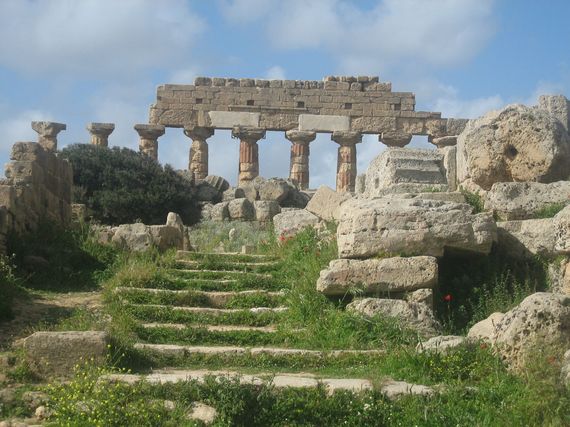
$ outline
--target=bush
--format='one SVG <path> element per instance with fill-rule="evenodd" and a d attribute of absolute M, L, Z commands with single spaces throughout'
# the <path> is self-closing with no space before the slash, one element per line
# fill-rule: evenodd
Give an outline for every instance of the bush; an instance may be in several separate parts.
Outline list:
<path fill-rule="evenodd" d="M 199 210 L 192 196 L 192 187 L 189 181 L 179 175 L 168 165 L 163 167 L 155 161 L 130 149 L 117 147 L 109 148 L 90 145 L 75 144 L 63 149 L 61 155 L 72 162 L 74 173 L 74 202 L 84 204 L 91 210 L 93 218 L 106 224 L 114 225 L 133 222 L 140 220 L 147 224 L 164 224 L 169 211 L 179 213 L 186 224 L 197 222 L 199 218 Z"/>
<path fill-rule="evenodd" d="M 0 322 L 10 320 L 13 318 L 12 301 L 16 295 L 23 292 L 20 286 L 20 282 L 17 278 L 14 273 L 13 259 L 5 256 L 0 256 Z"/>

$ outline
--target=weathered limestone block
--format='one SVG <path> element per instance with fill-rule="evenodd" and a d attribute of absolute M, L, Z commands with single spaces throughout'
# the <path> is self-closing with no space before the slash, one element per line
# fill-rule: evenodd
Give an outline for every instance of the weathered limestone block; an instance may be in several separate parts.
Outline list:
<path fill-rule="evenodd" d="M 493 339 L 493 337 L 497 330 L 497 325 L 501 322 L 505 315 L 504 313 L 498 312 L 493 313 L 487 318 L 479 322 L 472 326 L 468 332 L 467 337 L 469 338 L 481 340 L 489 342 Z"/>
<path fill-rule="evenodd" d="M 441 335 L 439 336 L 435 336 L 424 342 L 421 342 L 417 345 L 416 350 L 419 353 L 427 352 L 428 353 L 435 353 L 446 354 L 451 351 L 457 348 L 470 342 L 466 337 L 462 336 L 457 336 L 449 335 L 447 336 Z"/>
<path fill-rule="evenodd" d="M 395 381 L 391 380 L 391 381 L 384 382 L 380 388 L 380 391 L 388 400 L 395 401 L 403 397 L 410 396 L 421 396 L 425 398 L 433 397 L 437 392 L 431 387 L 419 384 L 415 384 L 402 381 Z"/>
<path fill-rule="evenodd" d="M 469 122 L 464 132 L 459 136 L 457 146 L 458 151 L 457 156 L 458 180 L 461 183 L 468 179 L 487 191 L 497 182 L 526 182 L 531 181 L 547 183 L 567 179 L 570 174 L 570 136 L 558 119 L 544 110 L 531 108 L 521 105 L 510 105 L 499 111 L 493 111 L 478 119 Z"/>
<path fill-rule="evenodd" d="M 260 222 L 271 222 L 273 219 L 273 217 L 281 212 L 281 208 L 277 202 L 273 200 L 260 200 L 253 202 L 255 213 L 255 219 Z"/>
<path fill-rule="evenodd" d="M 178 226 L 162 225 L 149 225 L 149 230 L 152 240 L 153 245 L 157 247 L 161 252 L 171 248 L 176 248 L 182 250 L 184 249 L 184 233 Z"/>
<path fill-rule="evenodd" d="M 418 257 L 395 257 L 391 258 L 362 260 L 340 259 L 331 261 L 328 267 L 321 271 L 317 284 L 317 289 L 326 295 L 345 295 L 352 289 L 359 289 L 365 294 L 371 294 L 412 291 L 423 288 L 432 288 L 438 281 L 438 267 L 436 258 L 427 256 Z"/>
<path fill-rule="evenodd" d="M 381 253 L 443 256 L 445 249 L 449 249 L 488 254 L 497 236 L 496 225 L 491 215 L 487 213 L 473 215 L 471 205 L 440 201 L 417 199 L 354 199 L 348 201 L 341 206 L 341 217 L 337 231 L 339 258 L 362 258 L 371 257 Z"/>
<path fill-rule="evenodd" d="M 258 188 L 258 192 L 260 200 L 275 201 L 279 203 L 283 201 L 287 198 L 290 189 L 289 185 L 285 180 L 277 178 L 272 178 L 270 179 L 261 181 Z"/>
<path fill-rule="evenodd" d="M 239 198 L 246 198 L 246 194 L 243 188 L 235 188 L 231 187 L 223 192 L 222 200 L 225 201 L 230 201 Z"/>
<path fill-rule="evenodd" d="M 344 202 L 345 202 L 353 197 L 348 193 L 340 193 L 335 191 L 325 185 L 319 187 L 306 206 L 306 210 L 316 215 L 320 218 L 326 221 L 337 221 L 340 216 L 340 208 Z"/>
<path fill-rule="evenodd" d="M 211 219 L 214 221 L 220 221 L 229 220 L 230 218 L 229 207 L 229 203 L 231 202 L 225 201 L 224 202 L 218 203 L 213 206 L 211 210 Z"/>
<path fill-rule="evenodd" d="M 556 243 L 555 228 L 555 220 L 550 218 L 548 219 L 520 220 L 514 221 L 498 222 L 497 225 L 499 247 L 506 251 L 509 255 L 520 258 L 529 258 L 536 255 L 551 257 L 556 255 L 555 248 Z"/>
<path fill-rule="evenodd" d="M 197 200 L 204 202 L 209 202 L 216 203 L 222 201 L 223 195 L 218 189 L 205 180 L 202 180 L 196 184 L 195 189 L 195 196 Z"/>
<path fill-rule="evenodd" d="M 64 332 L 36 332 L 23 340 L 23 348 L 26 359 L 34 371 L 44 377 L 72 377 L 75 365 L 88 361 L 92 364 L 104 364 L 107 358 L 109 338 L 105 332 L 89 331 L 79 332 L 68 331 Z"/>
<path fill-rule="evenodd" d="M 354 301 L 347 305 L 346 309 L 363 315 L 367 317 L 372 317 L 378 315 L 397 318 L 407 326 L 418 330 L 422 335 L 429 336 L 436 335 L 441 328 L 432 311 L 424 304 L 409 302 L 401 300 L 373 298 L 363 298 Z"/>
<path fill-rule="evenodd" d="M 389 147 L 397 147 L 402 148 L 409 144 L 412 138 L 412 134 L 410 133 L 398 131 L 384 131 L 379 136 L 379 141 L 385 145 Z"/>
<path fill-rule="evenodd" d="M 449 188 L 449 191 L 456 191 L 458 187 L 457 178 L 457 146 L 450 146 L 448 147 L 443 147 L 438 150 L 443 156 L 443 165 L 445 170 L 448 188 Z"/>
<path fill-rule="evenodd" d="M 563 385 L 567 387 L 567 388 L 570 387 L 570 350 L 566 351 L 563 357 L 561 372 L 560 378 Z"/>
<path fill-rule="evenodd" d="M 536 212 L 553 204 L 570 204 L 570 181 L 559 181 L 547 184 L 531 182 L 507 182 L 494 184 L 485 196 L 485 210 L 492 211 L 495 215 L 504 220 L 532 219 Z"/>
<path fill-rule="evenodd" d="M 233 200 L 228 203 L 228 208 L 229 216 L 231 220 L 236 220 L 249 221 L 255 219 L 255 213 L 253 204 L 248 199 L 242 198 L 244 199 L 237 199 Z"/>
<path fill-rule="evenodd" d="M 321 224 L 319 218 L 315 215 L 303 209 L 294 209 L 292 210 L 284 211 L 274 216 L 273 220 L 275 232 L 278 237 L 282 236 L 287 237 L 293 236 L 307 227 L 317 227 Z"/>
<path fill-rule="evenodd" d="M 556 242 L 554 248 L 557 254 L 570 255 L 570 206 L 566 206 L 563 210 L 556 214 L 554 218 L 555 222 L 554 222 Z"/>
<path fill-rule="evenodd" d="M 115 125 L 111 123 L 90 123 L 87 125 L 87 129 L 91 135 L 91 144 L 106 147 L 108 147 L 108 138 L 110 134 L 114 131 Z"/>
<path fill-rule="evenodd" d="M 230 184 L 227 180 L 220 176 L 214 175 L 209 175 L 203 180 L 205 181 L 222 193 L 226 191 L 230 188 Z"/>
<path fill-rule="evenodd" d="M 444 165 L 444 156 L 436 150 L 429 150 L 392 148 L 384 151 L 371 161 L 366 173 L 365 188 L 363 195 L 367 197 L 378 197 L 383 195 L 386 189 L 396 192 L 416 192 L 432 188 L 447 189 L 447 180 Z"/>
<path fill-rule="evenodd" d="M 139 151 L 144 154 L 156 161 L 158 160 L 158 138 L 165 134 L 165 127 L 162 125 L 137 124 L 133 127 L 139 136 Z"/>
<path fill-rule="evenodd" d="M 31 124 L 32 129 L 37 132 L 39 136 L 38 143 L 40 145 L 44 148 L 49 151 L 57 151 L 57 136 L 62 130 L 66 130 L 66 124 L 44 121 L 33 121 Z"/>
<path fill-rule="evenodd" d="M 151 248 L 153 244 L 153 238 L 150 231 L 149 226 L 141 223 L 137 223 L 133 224 L 127 224 L 119 225 L 111 240 L 116 245 L 121 248 L 132 251 L 136 251 L 140 252 L 145 251 Z"/>
<path fill-rule="evenodd" d="M 433 311 L 433 289 L 419 289 L 414 291 L 405 293 L 404 295 L 404 299 L 409 302 L 420 303 L 427 305 Z"/>
<path fill-rule="evenodd" d="M 497 350 L 510 367 L 516 369 L 523 368 L 527 357 L 536 352 L 537 346 L 544 350 L 570 347 L 570 296 L 540 292 L 531 295 L 524 299 L 520 305 L 506 313 L 501 321 L 497 324 L 496 332 L 492 337 L 491 341 L 495 343 Z"/>

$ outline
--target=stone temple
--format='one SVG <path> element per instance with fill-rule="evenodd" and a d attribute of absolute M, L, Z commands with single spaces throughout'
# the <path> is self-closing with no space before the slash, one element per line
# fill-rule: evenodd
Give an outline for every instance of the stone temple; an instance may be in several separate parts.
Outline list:
<path fill-rule="evenodd" d="M 239 165 L 239 185 L 252 180 L 259 175 L 258 142 L 264 138 L 267 131 L 282 131 L 291 143 L 290 178 L 302 189 L 308 189 L 310 144 L 318 132 L 331 134 L 331 138 L 338 146 L 337 176 L 336 183 L 338 191 L 355 191 L 357 144 L 361 142 L 363 134 L 378 134 L 380 141 L 389 147 L 403 147 L 409 143 L 413 135 L 427 135 L 430 142 L 439 145 L 453 145 L 468 120 L 442 118 L 440 112 L 415 112 L 415 94 L 407 92 L 392 92 L 391 83 L 380 82 L 378 77 L 329 76 L 320 81 L 242 79 L 197 77 L 192 85 L 162 85 L 158 87 L 156 102 L 150 107 L 149 124 L 134 126 L 140 137 L 140 150 L 156 159 L 158 148 L 157 139 L 164 134 L 164 127 L 184 128 L 184 134 L 192 140 L 189 158 L 189 169 L 195 179 L 204 179 L 208 174 L 208 140 L 218 128 L 232 130 L 232 137 L 240 140 Z M 102 141 L 108 136 L 109 126 L 101 125 Z"/>

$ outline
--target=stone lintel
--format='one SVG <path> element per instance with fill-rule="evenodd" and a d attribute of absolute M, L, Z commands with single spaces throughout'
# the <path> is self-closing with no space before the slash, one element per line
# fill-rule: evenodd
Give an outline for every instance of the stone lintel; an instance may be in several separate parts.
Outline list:
<path fill-rule="evenodd" d="M 115 128 L 115 124 L 111 123 L 100 123 L 92 122 L 87 125 L 87 130 L 93 135 L 104 136 L 108 136 L 113 132 Z"/>
<path fill-rule="evenodd" d="M 446 136 L 438 138 L 434 138 L 431 142 L 439 148 L 454 146 L 457 144 L 457 136 Z"/>
<path fill-rule="evenodd" d="M 362 142 L 362 133 L 353 131 L 336 131 L 332 133 L 331 139 L 335 142 L 342 146 L 351 146 Z"/>
<path fill-rule="evenodd" d="M 210 111 L 208 114 L 212 128 L 231 129 L 236 126 L 254 127 L 258 127 L 260 122 L 260 113 L 241 112 L 221 111 Z"/>
<path fill-rule="evenodd" d="M 292 130 L 288 130 L 290 131 L 286 131 L 285 136 L 288 140 L 295 144 L 308 144 L 313 141 L 316 137 L 316 132 L 310 131 Z"/>
<path fill-rule="evenodd" d="M 214 134 L 214 129 L 209 127 L 191 126 L 184 126 L 184 134 L 193 140 L 197 140 L 204 141 L 210 137 Z"/>
<path fill-rule="evenodd" d="M 379 141 L 383 143 L 389 147 L 403 147 L 407 145 L 411 142 L 412 137 L 411 133 L 402 132 L 398 131 L 387 131 L 379 135 Z"/>
<path fill-rule="evenodd" d="M 322 115 L 308 114 L 299 114 L 299 130 L 308 131 L 326 132 L 347 131 L 350 129 L 350 117 L 348 116 Z"/>
<path fill-rule="evenodd" d="M 163 125 L 147 124 L 135 124 L 134 128 L 141 138 L 146 139 L 156 140 L 165 133 L 165 128 Z"/>
<path fill-rule="evenodd" d="M 31 124 L 32 129 L 37 132 L 41 136 L 54 137 L 58 136 L 56 135 L 63 130 L 66 130 L 66 124 L 59 123 L 55 122 L 43 121 L 32 121 Z"/>
<path fill-rule="evenodd" d="M 237 126 L 232 129 L 232 137 L 237 138 L 241 141 L 245 141 L 251 143 L 257 142 L 259 140 L 265 138 L 266 130 L 260 128 L 244 127 Z"/>

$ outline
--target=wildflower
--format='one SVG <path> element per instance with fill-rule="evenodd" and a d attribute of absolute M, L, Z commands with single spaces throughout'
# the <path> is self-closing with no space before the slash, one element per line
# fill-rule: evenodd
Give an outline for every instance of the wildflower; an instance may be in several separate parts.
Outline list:
<path fill-rule="evenodd" d="M 443 298 L 444 301 L 447 302 L 451 302 L 452 300 L 452 295 L 450 294 L 446 294 Z"/>

